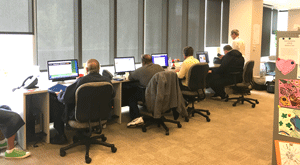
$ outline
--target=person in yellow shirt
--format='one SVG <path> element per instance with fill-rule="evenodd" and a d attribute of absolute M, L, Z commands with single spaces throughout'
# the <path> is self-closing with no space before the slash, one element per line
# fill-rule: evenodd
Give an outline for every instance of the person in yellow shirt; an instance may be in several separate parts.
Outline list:
<path fill-rule="evenodd" d="M 191 66 L 197 63 L 199 63 L 199 60 L 194 58 L 193 55 L 194 51 L 192 47 L 188 46 L 183 49 L 184 60 L 185 59 L 182 64 L 180 69 L 176 69 L 175 72 L 176 70 L 179 79 L 181 79 L 181 81 L 180 86 L 181 90 L 188 90 L 187 83 L 188 85 L 188 79 L 187 81 L 188 73 L 188 72 Z"/>

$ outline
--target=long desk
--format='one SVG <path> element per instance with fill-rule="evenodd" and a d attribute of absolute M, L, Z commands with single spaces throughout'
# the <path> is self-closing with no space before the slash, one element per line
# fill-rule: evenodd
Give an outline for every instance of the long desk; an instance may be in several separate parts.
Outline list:
<path fill-rule="evenodd" d="M 41 110 L 41 111 L 43 115 L 43 130 L 46 135 L 45 139 L 43 140 L 50 144 L 50 130 L 49 126 L 50 118 L 50 110 L 50 106 L 48 88 L 54 84 L 52 82 L 52 85 L 42 83 L 39 88 L 32 90 L 28 90 L 20 89 L 13 93 L 14 102 L 16 102 L 12 110 L 18 113 L 22 117 L 25 122 L 27 124 L 26 117 L 27 119 L 26 114 L 31 109 L 35 108 Z M 112 83 L 116 93 L 114 100 L 113 112 L 113 114 L 119 117 L 117 121 L 120 125 L 122 121 L 122 84 L 124 83 L 131 82 L 128 80 L 120 81 L 116 81 L 112 80 Z M 19 131 L 17 132 L 18 140 L 18 144 L 24 149 L 26 149 L 26 141 L 27 143 L 26 136 L 27 131 L 26 129 L 26 125 L 22 127 L 21 127 Z M 220 66 L 217 64 L 212 64 L 214 65 L 210 65 L 209 64 L 210 68 L 215 68 Z M 171 70 L 170 68 L 166 70 Z"/>
<path fill-rule="evenodd" d="M 49 126 L 50 118 L 50 108 L 48 88 L 43 87 L 32 90 L 27 90 L 23 89 L 15 91 L 13 94 L 14 101 L 16 106 L 13 106 L 13 111 L 17 112 L 23 119 L 26 124 L 28 122 L 26 121 L 27 117 L 26 114 L 33 108 L 41 110 L 41 112 L 43 115 L 43 131 L 46 135 L 44 139 L 45 143 L 50 143 L 50 130 Z M 129 82 L 129 80 L 125 80 L 123 81 L 112 81 L 112 83 L 116 93 L 114 100 L 113 113 L 118 116 L 118 118 L 117 122 L 121 125 L 122 119 L 122 84 L 123 83 Z M 26 149 L 26 144 L 27 140 L 26 137 L 27 133 L 26 126 L 25 124 L 17 133 L 18 141 L 18 143 L 22 149 Z M 21 111 L 19 110 L 22 109 Z"/>

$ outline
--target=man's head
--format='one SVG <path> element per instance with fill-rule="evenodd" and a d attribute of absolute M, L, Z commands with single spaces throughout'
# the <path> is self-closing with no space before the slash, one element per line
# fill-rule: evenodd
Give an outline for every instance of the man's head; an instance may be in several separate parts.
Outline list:
<path fill-rule="evenodd" d="M 226 54 L 233 49 L 232 48 L 230 45 L 227 45 L 223 47 L 224 54 Z"/>
<path fill-rule="evenodd" d="M 231 35 L 232 39 L 234 39 L 239 36 L 239 30 L 238 29 L 234 29 L 231 31 Z"/>
<path fill-rule="evenodd" d="M 193 56 L 194 51 L 192 47 L 188 46 L 184 48 L 183 52 L 184 58 L 186 58 L 190 56 Z"/>
<path fill-rule="evenodd" d="M 87 74 L 92 73 L 99 73 L 100 67 L 99 62 L 95 59 L 90 59 L 86 62 L 86 66 L 85 70 Z"/>
<path fill-rule="evenodd" d="M 152 63 L 152 56 L 148 54 L 144 54 L 143 56 L 142 54 L 142 66 Z"/>

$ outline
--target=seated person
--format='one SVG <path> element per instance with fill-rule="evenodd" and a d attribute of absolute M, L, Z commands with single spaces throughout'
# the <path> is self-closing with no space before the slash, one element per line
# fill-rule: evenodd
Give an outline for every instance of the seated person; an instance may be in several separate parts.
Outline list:
<path fill-rule="evenodd" d="M 3 134 L 7 141 L 4 139 L 0 140 L 0 149 L 7 148 L 4 157 L 7 158 L 25 158 L 29 156 L 30 156 L 30 152 L 26 152 L 17 148 L 15 148 L 15 139 L 16 133 L 25 123 L 21 117 L 16 113 L 11 111 L 11 109 L 7 106 L 0 106 L 0 134 Z"/>
<path fill-rule="evenodd" d="M 152 59 L 151 55 L 147 54 L 143 54 L 141 58 L 142 58 L 142 67 L 139 68 L 133 72 L 129 74 L 129 80 L 138 80 L 140 85 L 143 87 L 146 87 L 151 79 L 155 74 L 164 70 L 160 65 L 152 63 Z M 131 90 L 131 95 L 128 100 L 130 109 L 130 117 L 132 121 L 127 124 L 127 127 L 133 127 L 137 125 L 143 124 L 144 122 L 142 118 L 139 113 L 139 109 L 137 105 L 137 102 L 142 100 L 144 96 L 142 94 L 143 92 L 139 90 L 138 86 L 133 86 Z"/>
<path fill-rule="evenodd" d="M 215 93 L 212 97 L 221 97 L 221 99 L 224 99 L 229 96 L 226 95 L 224 87 L 235 83 L 234 79 L 236 78 L 237 83 L 242 82 L 242 78 L 244 62 L 244 58 L 241 53 L 237 50 L 233 50 L 231 46 L 230 45 L 226 45 L 223 49 L 225 53 L 224 58 L 223 56 L 222 61 L 220 67 L 214 70 L 209 70 L 208 79 L 209 86 L 213 89 Z M 240 74 L 236 75 L 232 75 L 233 72 L 240 72 Z"/>
<path fill-rule="evenodd" d="M 195 64 L 199 63 L 199 60 L 194 58 L 193 56 L 193 52 L 194 52 L 193 48 L 189 46 L 188 46 L 183 49 L 183 53 L 184 59 L 185 59 L 181 65 L 181 69 L 177 69 L 175 70 L 177 73 L 179 79 L 181 79 L 181 81 L 180 86 L 181 90 L 188 90 L 189 88 L 187 86 L 188 82 L 187 78 L 188 76 L 188 72 L 191 66 Z"/>
<path fill-rule="evenodd" d="M 57 94 L 57 98 L 55 101 L 55 98 L 51 100 L 50 107 L 51 107 L 51 104 L 58 105 L 62 103 L 64 104 L 64 109 L 59 108 L 50 108 L 50 114 L 51 118 L 54 118 L 54 127 L 57 131 L 59 133 L 55 135 L 55 137 L 50 139 L 51 144 L 63 144 L 67 143 L 67 139 L 64 132 L 64 123 L 66 123 L 71 119 L 75 119 L 75 93 L 78 87 L 85 83 L 94 82 L 111 82 L 108 78 L 100 75 L 99 73 L 100 67 L 99 62 L 95 59 L 89 59 L 86 63 L 86 67 L 85 69 L 86 75 L 77 79 L 74 83 L 67 87 L 65 92 L 63 91 L 62 91 Z M 113 96 L 114 97 L 115 96 L 115 92 L 114 91 Z M 60 106 L 55 106 L 58 107 L 62 107 Z"/>

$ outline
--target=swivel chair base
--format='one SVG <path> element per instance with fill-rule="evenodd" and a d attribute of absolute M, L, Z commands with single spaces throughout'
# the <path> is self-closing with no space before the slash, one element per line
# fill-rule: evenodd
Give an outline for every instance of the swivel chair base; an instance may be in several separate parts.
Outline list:
<path fill-rule="evenodd" d="M 229 102 L 227 101 L 230 100 L 237 99 L 237 101 L 235 101 L 232 105 L 232 106 L 236 106 L 237 103 L 241 102 L 243 105 L 245 100 L 247 102 L 251 104 L 252 104 L 252 108 L 255 108 L 256 104 L 260 104 L 259 103 L 257 99 L 247 98 L 245 98 L 243 94 L 242 96 L 238 97 L 231 98 L 227 98 L 226 97 L 225 102 Z M 251 101 L 255 101 L 255 103 L 254 103 Z"/>
<path fill-rule="evenodd" d="M 166 132 L 164 133 L 167 135 L 169 135 L 169 129 L 165 124 L 164 122 L 168 122 L 177 124 L 178 129 L 179 128 L 183 127 L 182 126 L 179 121 L 178 121 L 167 119 L 163 116 L 161 118 L 157 119 L 153 118 L 154 117 L 146 116 L 148 117 L 144 118 L 145 122 L 146 123 L 142 125 L 142 131 L 145 132 L 147 131 L 147 127 L 153 124 L 157 124 L 158 127 L 163 126 L 163 128 L 164 128 Z"/>
<path fill-rule="evenodd" d="M 111 144 L 104 142 L 108 139 L 102 134 L 98 136 L 91 137 L 82 135 L 80 134 L 78 134 L 73 137 L 73 144 L 71 144 L 67 146 L 60 149 L 60 156 L 63 157 L 66 155 L 66 150 L 70 149 L 71 148 L 75 147 L 79 145 L 85 145 L 86 147 L 86 151 L 85 160 L 88 165 L 92 160 L 89 156 L 89 151 L 91 143 L 92 144 L 97 144 L 102 145 L 108 147 L 110 147 L 112 152 L 114 153 L 118 150 L 117 149 L 114 145 L 115 144 Z M 100 139 L 100 137 L 102 141 L 98 141 L 97 139 Z"/>
<path fill-rule="evenodd" d="M 189 117 L 191 114 L 193 118 L 195 113 L 196 113 L 204 117 L 205 117 L 207 122 L 210 122 L 210 119 L 208 115 L 211 115 L 209 114 L 211 113 L 207 110 L 199 109 L 194 109 L 194 107 L 188 107 L 187 112 L 188 110 Z M 207 115 L 206 115 L 201 112 L 205 112 Z"/>

